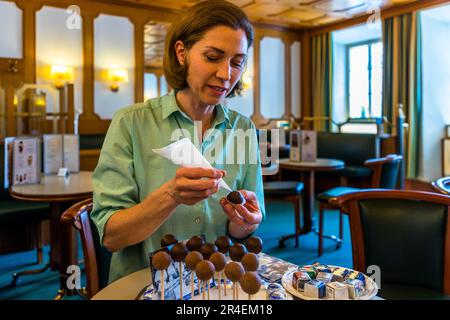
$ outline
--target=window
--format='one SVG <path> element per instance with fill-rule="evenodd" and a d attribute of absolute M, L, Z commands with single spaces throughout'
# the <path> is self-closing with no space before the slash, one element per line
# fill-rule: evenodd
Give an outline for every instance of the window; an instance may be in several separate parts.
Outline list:
<path fill-rule="evenodd" d="M 350 118 L 367 118 L 382 117 L 382 112 L 381 108 L 382 102 L 382 90 L 383 48 L 380 40 L 371 41 L 347 46 L 347 97 L 348 113 Z"/>

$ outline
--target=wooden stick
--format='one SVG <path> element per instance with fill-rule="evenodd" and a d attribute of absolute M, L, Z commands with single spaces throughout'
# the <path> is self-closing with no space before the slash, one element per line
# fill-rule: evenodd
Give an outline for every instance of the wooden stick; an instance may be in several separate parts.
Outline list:
<path fill-rule="evenodd" d="M 191 270 L 191 300 L 194 300 L 194 274 Z"/>
<path fill-rule="evenodd" d="M 235 282 L 233 282 L 233 289 L 232 287 L 233 293 L 233 300 L 236 300 L 236 293 L 235 286 Z"/>
<path fill-rule="evenodd" d="M 236 300 L 239 300 L 238 290 L 239 292 L 239 285 L 237 281 L 236 283 Z"/>
<path fill-rule="evenodd" d="M 218 290 L 219 300 L 221 300 L 221 286 L 220 288 L 221 284 L 221 276 L 219 271 L 218 276 Z"/>
<path fill-rule="evenodd" d="M 225 273 L 223 273 L 224 281 L 224 296 L 228 295 L 226 294 L 227 284 L 227 278 Z"/>
<path fill-rule="evenodd" d="M 182 264 L 183 263 L 179 262 L 180 279 L 180 300 L 183 300 L 183 289 L 182 291 L 183 285 L 182 286 L 183 281 L 183 271 Z"/>
<path fill-rule="evenodd" d="M 207 296 L 209 302 L 210 299 L 210 278 L 207 282 Z"/>
<path fill-rule="evenodd" d="M 205 285 L 205 281 L 202 281 L 202 299 L 205 300 L 205 289 L 204 291 Z"/>
<path fill-rule="evenodd" d="M 164 270 L 161 270 L 161 278 L 162 294 L 162 299 L 160 300 L 164 300 L 165 293 L 164 288 L 164 281 L 165 283 L 164 275 Z"/>

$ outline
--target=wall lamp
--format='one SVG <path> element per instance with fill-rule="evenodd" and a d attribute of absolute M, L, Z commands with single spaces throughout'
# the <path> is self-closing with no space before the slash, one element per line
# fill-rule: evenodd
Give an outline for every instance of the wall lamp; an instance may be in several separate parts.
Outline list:
<path fill-rule="evenodd" d="M 119 90 L 119 84 L 128 82 L 128 73 L 126 69 L 109 69 L 107 74 L 107 78 L 110 83 L 111 83 L 110 87 L 111 91 L 116 92 L 120 91 Z"/>

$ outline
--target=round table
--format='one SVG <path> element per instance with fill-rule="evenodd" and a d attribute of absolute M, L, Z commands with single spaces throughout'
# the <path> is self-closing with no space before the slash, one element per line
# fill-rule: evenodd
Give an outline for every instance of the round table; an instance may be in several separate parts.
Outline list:
<path fill-rule="evenodd" d="M 91 298 L 94 300 L 133 300 L 137 299 L 140 295 L 141 291 L 148 286 L 151 282 L 151 275 L 150 268 L 146 268 L 141 270 L 137 271 L 118 280 L 110 284 L 104 288 Z"/>
<path fill-rule="evenodd" d="M 150 268 L 146 268 L 135 272 L 120 279 L 112 283 L 104 288 L 91 298 L 91 300 L 136 300 L 140 298 L 140 297 L 151 282 L 151 275 Z M 372 300 L 383 300 L 376 296 Z"/>
<path fill-rule="evenodd" d="M 333 171 L 343 169 L 345 165 L 344 161 L 333 159 L 317 158 L 316 161 L 306 162 L 296 162 L 289 159 L 280 159 L 279 162 L 280 169 L 299 171 L 308 174 L 308 178 L 304 181 L 308 188 L 306 189 L 307 195 L 304 199 L 306 203 L 303 207 L 304 214 L 303 215 L 303 227 L 301 230 L 300 234 L 304 234 L 312 231 L 312 216 L 315 211 L 315 171 Z M 294 237 L 297 235 L 294 234 L 287 237 Z"/>
<path fill-rule="evenodd" d="M 50 260 L 49 267 L 53 270 L 59 270 L 60 274 L 60 289 L 55 299 L 61 299 L 66 294 L 70 294 L 73 292 L 68 289 L 66 284 L 67 276 L 67 267 L 71 265 L 78 265 L 77 254 L 77 245 L 75 232 L 71 225 L 60 222 L 60 217 L 64 211 L 76 202 L 92 197 L 93 192 L 92 179 L 92 172 L 88 171 L 82 171 L 78 173 L 73 173 L 66 177 L 62 177 L 55 175 L 43 175 L 39 184 L 21 185 L 15 185 L 11 187 L 10 192 L 13 198 L 27 201 L 40 202 L 48 202 L 51 208 L 50 227 Z"/>

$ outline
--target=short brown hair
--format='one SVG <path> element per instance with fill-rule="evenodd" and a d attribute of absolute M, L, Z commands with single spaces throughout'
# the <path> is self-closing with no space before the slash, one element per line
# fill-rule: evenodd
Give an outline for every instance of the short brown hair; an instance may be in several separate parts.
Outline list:
<path fill-rule="evenodd" d="M 244 12 L 237 6 L 229 2 L 221 0 L 208 0 L 199 3 L 189 8 L 185 15 L 179 20 L 174 23 L 168 32 L 165 43 L 165 51 L 163 63 L 163 67 L 166 80 L 170 87 L 177 89 L 183 89 L 188 87 L 187 76 L 188 63 L 181 65 L 178 61 L 174 48 L 177 41 L 182 41 L 186 49 L 190 49 L 197 42 L 202 39 L 206 32 L 216 26 L 226 26 L 236 30 L 243 29 L 246 35 L 249 49 L 254 42 L 253 28 Z M 243 91 L 242 79 L 241 78 L 226 97 L 233 97 Z"/>

